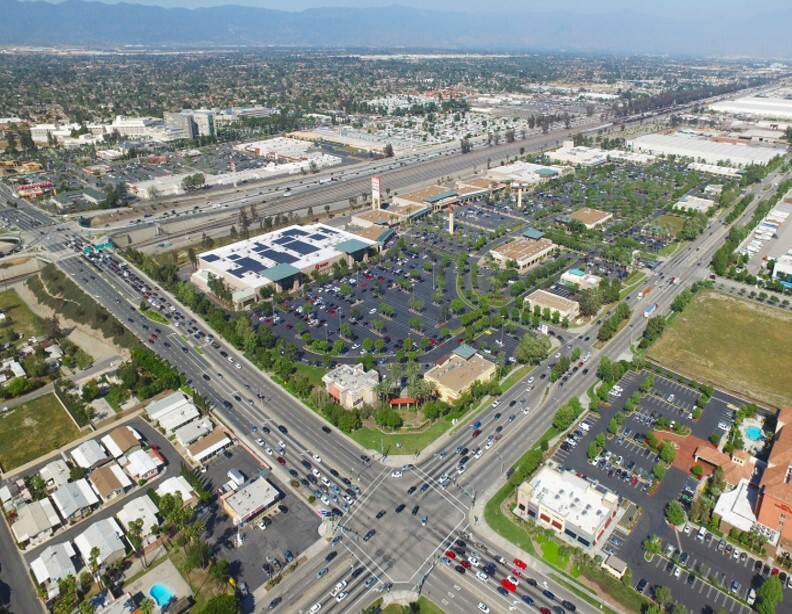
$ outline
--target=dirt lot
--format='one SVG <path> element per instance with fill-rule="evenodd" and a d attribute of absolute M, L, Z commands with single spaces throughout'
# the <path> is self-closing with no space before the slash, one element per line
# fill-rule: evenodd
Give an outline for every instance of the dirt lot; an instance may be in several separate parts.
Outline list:
<path fill-rule="evenodd" d="M 108 340 L 98 331 L 68 319 L 59 314 L 62 330 L 71 329 L 66 337 L 93 357 L 95 363 L 103 360 L 120 356 L 125 360 L 129 357 L 128 351 L 114 344 Z M 40 304 L 24 283 L 18 283 L 13 287 L 25 303 L 40 317 L 49 317 L 55 312 L 47 306 Z"/>
<path fill-rule="evenodd" d="M 648 355 L 665 366 L 698 380 L 710 382 L 716 386 L 777 407 L 788 404 L 792 398 L 792 379 L 788 378 L 792 370 L 792 315 L 778 309 L 714 292 L 701 292 L 681 315 L 677 317 L 651 349 Z"/>

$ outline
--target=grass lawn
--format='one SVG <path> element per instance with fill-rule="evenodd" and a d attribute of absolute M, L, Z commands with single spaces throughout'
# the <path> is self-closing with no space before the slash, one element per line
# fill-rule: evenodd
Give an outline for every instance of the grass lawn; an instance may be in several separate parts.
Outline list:
<path fill-rule="evenodd" d="M 10 326 L 7 325 L 0 328 L 0 336 L 5 336 L 5 332 L 11 329 L 17 333 L 22 333 L 27 337 L 41 335 L 41 328 L 39 319 L 33 313 L 27 305 L 21 299 L 14 289 L 0 292 L 0 311 L 6 314 L 11 321 Z"/>
<path fill-rule="evenodd" d="M 394 455 L 413 454 L 422 450 L 448 430 L 451 425 L 449 421 L 443 419 L 436 422 L 423 432 L 399 434 L 388 434 L 365 426 L 353 432 L 349 437 L 367 449 L 379 452 L 383 447 L 386 454 Z M 401 448 L 397 448 L 396 443 L 401 444 Z"/>
<path fill-rule="evenodd" d="M 418 608 L 417 612 L 421 614 L 443 614 L 445 610 L 443 610 L 435 604 L 422 596 L 417 601 Z M 409 607 L 395 604 L 391 604 L 382 610 L 383 614 L 406 614 L 412 611 Z"/>
<path fill-rule="evenodd" d="M 685 222 L 685 218 L 680 216 L 665 214 L 657 218 L 654 222 L 656 226 L 668 228 L 675 238 L 677 237 L 683 228 Z"/>
<path fill-rule="evenodd" d="M 81 433 L 54 395 L 50 393 L 34 399 L 0 415 L 0 460 L 3 470 L 7 471 L 31 461 L 77 438 Z"/>
<path fill-rule="evenodd" d="M 162 314 L 157 311 L 150 309 L 148 309 L 143 312 L 143 314 L 147 319 L 163 324 L 169 324 L 169 322 Z"/>
<path fill-rule="evenodd" d="M 537 541 L 540 545 L 543 554 L 543 558 L 552 565 L 563 570 L 569 562 L 569 555 L 561 556 L 558 543 L 554 541 L 545 540 L 542 538 L 537 538 Z"/>
<path fill-rule="evenodd" d="M 321 367 L 311 366 L 299 363 L 295 363 L 296 371 L 306 376 L 312 386 L 319 387 L 325 389 L 322 381 L 322 377 L 328 370 Z"/>
<path fill-rule="evenodd" d="M 693 379 L 711 383 L 741 395 L 777 406 L 787 404 L 792 396 L 792 379 L 787 378 L 792 369 L 792 315 L 778 309 L 711 291 L 701 291 L 686 310 L 677 316 L 661 337 L 649 350 L 649 357 Z"/>
<path fill-rule="evenodd" d="M 528 365 L 523 365 L 514 370 L 508 377 L 500 386 L 503 393 L 507 392 L 510 388 L 516 384 L 519 380 L 527 375 L 531 371 L 532 367 Z"/>
<path fill-rule="evenodd" d="M 682 241 L 678 241 L 669 244 L 663 248 L 658 252 L 659 255 L 665 257 L 669 257 L 673 255 L 681 249 L 687 242 Z"/>

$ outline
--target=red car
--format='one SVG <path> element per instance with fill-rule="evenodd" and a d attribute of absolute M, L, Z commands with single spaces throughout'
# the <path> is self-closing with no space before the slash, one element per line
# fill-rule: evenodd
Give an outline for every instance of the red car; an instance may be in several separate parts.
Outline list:
<path fill-rule="evenodd" d="M 527 564 L 521 560 L 516 558 L 513 562 L 515 566 L 522 570 L 524 570 L 527 568 Z"/>
<path fill-rule="evenodd" d="M 771 574 L 772 575 L 779 575 L 780 571 L 779 568 L 773 568 Z"/>
<path fill-rule="evenodd" d="M 278 456 L 276 459 L 279 464 L 283 465 L 287 464 L 286 463 L 285 459 L 281 456 Z"/>
<path fill-rule="evenodd" d="M 472 566 L 471 567 L 471 563 L 467 560 L 462 560 L 460 564 L 467 570 L 470 570 Z"/>
<path fill-rule="evenodd" d="M 148 339 L 147 342 L 153 345 L 154 341 L 153 339 Z"/>
<path fill-rule="evenodd" d="M 472 434 L 472 438 L 476 438 L 477 437 L 481 434 L 481 430 L 479 429 L 475 429 Z"/>
<path fill-rule="evenodd" d="M 551 612 L 548 608 L 544 607 L 541 607 L 539 611 L 540 611 L 540 614 L 551 614 Z"/>
<path fill-rule="evenodd" d="M 452 560 L 455 560 L 456 558 L 456 553 L 450 550 L 448 550 L 445 552 L 445 556 Z"/>
<path fill-rule="evenodd" d="M 515 568 L 515 569 L 512 570 L 512 575 L 518 578 L 520 578 L 522 573 L 520 569 Z"/>
<path fill-rule="evenodd" d="M 516 586 L 511 582 L 507 579 L 505 578 L 501 580 L 501 586 L 510 592 L 515 592 L 516 590 Z"/>

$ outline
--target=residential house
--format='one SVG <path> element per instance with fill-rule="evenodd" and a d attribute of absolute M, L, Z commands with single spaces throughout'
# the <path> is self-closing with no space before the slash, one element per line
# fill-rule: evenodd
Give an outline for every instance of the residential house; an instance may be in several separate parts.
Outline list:
<path fill-rule="evenodd" d="M 113 458 L 118 458 L 140 448 L 142 437 L 131 426 L 121 426 L 117 427 L 101 438 L 101 442 Z"/>
<path fill-rule="evenodd" d="M 73 540 L 74 544 L 85 564 L 88 565 L 91 558 L 91 550 L 96 547 L 100 550 L 97 560 L 100 566 L 105 566 L 122 559 L 125 555 L 125 546 L 122 540 L 124 532 L 114 518 L 104 518 L 88 525 L 86 529 Z"/>
<path fill-rule="evenodd" d="M 96 494 L 92 489 L 87 480 L 83 478 L 69 483 L 62 486 L 52 493 L 51 498 L 61 517 L 66 522 L 70 522 L 79 518 L 88 513 L 93 506 L 98 504 L 99 500 Z"/>
<path fill-rule="evenodd" d="M 27 542 L 36 542 L 43 538 L 49 537 L 53 533 L 53 529 L 61 525 L 60 518 L 49 499 L 42 499 L 30 503 L 17 510 L 17 519 L 11 526 L 15 539 L 20 544 Z"/>
<path fill-rule="evenodd" d="M 100 465 L 106 462 L 110 459 L 103 447 L 95 440 L 91 439 L 84 442 L 70 452 L 73 461 L 80 467 L 87 469 L 91 469 Z"/>
<path fill-rule="evenodd" d="M 147 494 L 127 501 L 121 509 L 117 512 L 116 517 L 126 531 L 128 532 L 130 523 L 137 520 L 143 520 L 141 537 L 143 541 L 144 545 L 155 541 L 156 537 L 153 533 L 153 529 L 159 525 L 158 514 L 158 510 L 152 499 Z"/>
<path fill-rule="evenodd" d="M 124 491 L 132 486 L 132 482 L 121 467 L 115 461 L 96 469 L 89 475 L 88 480 L 104 502 L 106 502 L 124 493 Z"/>
<path fill-rule="evenodd" d="M 46 486 L 48 491 L 54 490 L 67 483 L 70 478 L 70 471 L 68 466 L 63 459 L 58 458 L 50 462 L 41 469 L 39 473 Z"/>
<path fill-rule="evenodd" d="M 30 568 L 37 583 L 43 586 L 47 593 L 48 600 L 59 596 L 59 581 L 69 576 L 78 577 L 74 561 L 76 553 L 71 543 L 67 542 L 49 545 L 41 551 L 40 555 L 30 563 Z"/>

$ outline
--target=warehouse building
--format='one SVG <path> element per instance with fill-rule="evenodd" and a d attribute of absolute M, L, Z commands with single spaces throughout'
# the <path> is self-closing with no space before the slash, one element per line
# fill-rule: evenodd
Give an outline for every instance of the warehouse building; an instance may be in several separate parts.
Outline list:
<path fill-rule="evenodd" d="M 579 313 L 579 305 L 576 301 L 559 296 L 541 289 L 537 289 L 524 299 L 530 309 L 534 309 L 538 305 L 543 311 L 545 308 L 549 309 L 551 314 L 557 311 L 561 318 L 567 317 L 571 322 Z"/>
<path fill-rule="evenodd" d="M 653 134 L 641 136 L 628 141 L 628 146 L 634 151 L 648 152 L 659 155 L 674 156 L 691 159 L 695 161 L 715 165 L 725 163 L 735 167 L 743 167 L 751 165 L 767 165 L 775 156 L 785 155 L 785 148 L 746 144 L 730 139 L 705 138 L 677 133 L 673 134 Z"/>
<path fill-rule="evenodd" d="M 735 100 L 725 101 L 720 101 L 712 104 L 709 108 L 714 111 L 722 113 L 779 119 L 792 120 L 792 100 L 780 97 L 743 97 Z"/>
<path fill-rule="evenodd" d="M 461 344 L 451 353 L 443 358 L 424 375 L 424 379 L 435 384 L 441 400 L 450 403 L 457 401 L 470 387 L 475 382 L 490 382 L 496 373 L 496 365 L 479 354 L 476 349 L 466 344 Z"/>
<path fill-rule="evenodd" d="M 371 249 L 376 249 L 376 243 L 356 236 L 346 231 L 321 224 L 313 224 L 304 226 L 295 225 L 238 242 L 200 254 L 198 258 L 198 268 L 191 278 L 194 284 L 204 291 L 209 291 L 210 275 L 222 279 L 231 291 L 233 303 L 238 306 L 254 302 L 261 288 L 271 284 L 279 291 L 291 291 L 299 288 L 304 277 L 329 268 L 333 263 L 343 260 L 350 266 L 357 262 L 367 262 Z"/>
<path fill-rule="evenodd" d="M 618 496 L 600 485 L 596 486 L 571 472 L 562 472 L 550 467 L 544 467 L 530 479 L 519 486 L 515 514 L 526 520 L 532 520 L 540 525 L 551 529 L 569 541 L 590 548 L 599 542 L 616 515 L 619 505 Z"/>
<path fill-rule="evenodd" d="M 792 256 L 788 255 L 783 255 L 776 260 L 774 264 L 772 277 L 782 284 L 786 288 L 792 288 Z"/>
<path fill-rule="evenodd" d="M 556 246 L 551 240 L 544 238 L 533 240 L 524 237 L 520 237 L 504 245 L 495 248 L 490 251 L 491 256 L 501 268 L 507 268 L 510 263 L 515 263 L 517 271 L 522 274 L 535 265 L 549 257 L 554 251 Z"/>
<path fill-rule="evenodd" d="M 612 213 L 599 210 L 587 207 L 584 207 L 572 213 L 571 213 L 569 217 L 582 224 L 588 229 L 590 230 L 608 221 L 613 217 Z"/>

